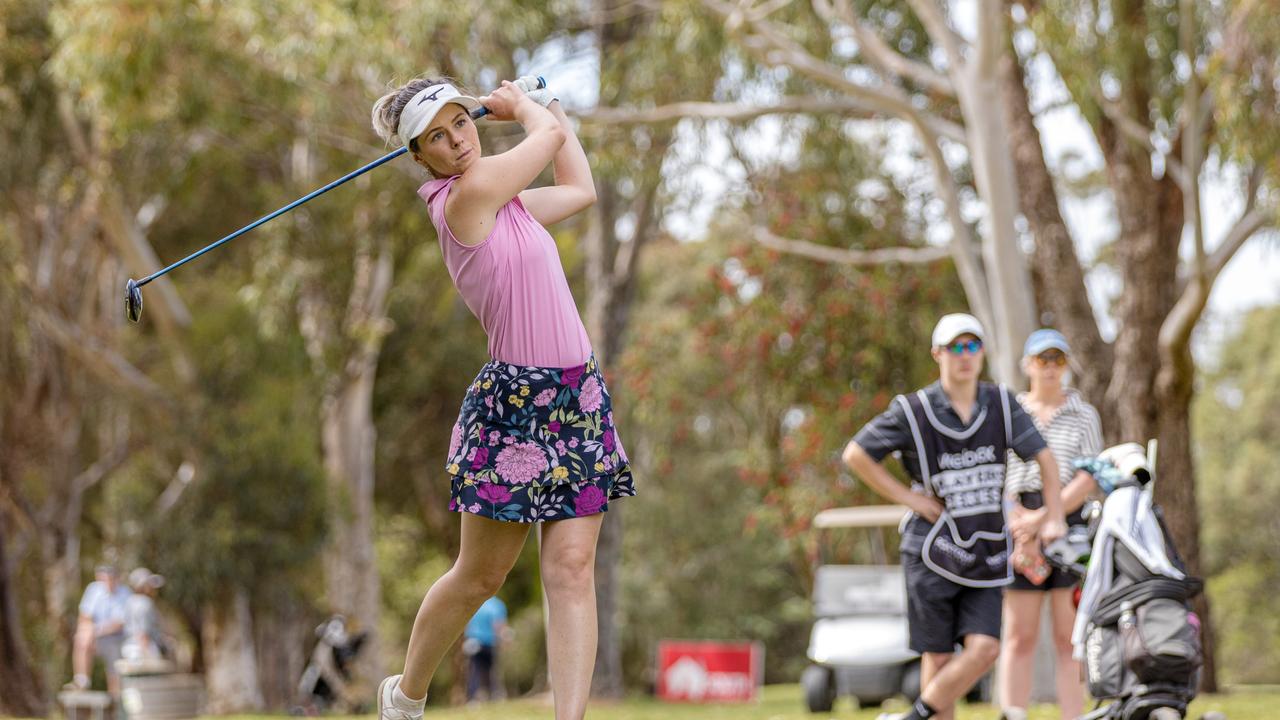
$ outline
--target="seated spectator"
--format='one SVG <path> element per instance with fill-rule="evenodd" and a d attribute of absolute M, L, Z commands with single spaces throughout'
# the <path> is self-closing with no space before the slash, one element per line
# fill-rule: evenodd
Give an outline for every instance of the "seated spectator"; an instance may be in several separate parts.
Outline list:
<path fill-rule="evenodd" d="M 163 576 L 153 573 L 148 568 L 140 567 L 131 572 L 128 579 L 134 594 L 129 598 L 126 605 L 125 636 L 122 654 L 126 660 L 157 660 L 170 658 L 169 643 L 162 629 L 161 621 L 154 598 L 165 582 Z"/>
<path fill-rule="evenodd" d="M 102 659 L 106 665 L 107 689 L 112 694 L 118 694 L 118 679 L 115 664 L 121 657 L 124 636 L 126 605 L 131 594 L 130 590 L 119 583 L 116 570 L 111 564 L 101 564 L 95 570 L 95 580 L 86 587 L 79 606 L 79 615 L 73 646 L 73 679 L 65 688 L 71 690 L 87 690 L 90 686 L 90 674 L 95 656 Z"/>

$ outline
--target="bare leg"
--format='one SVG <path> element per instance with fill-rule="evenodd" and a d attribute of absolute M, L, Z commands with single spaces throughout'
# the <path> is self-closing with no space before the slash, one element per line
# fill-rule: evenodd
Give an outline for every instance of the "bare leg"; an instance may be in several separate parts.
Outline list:
<path fill-rule="evenodd" d="M 73 677 L 89 677 L 92 667 L 94 648 L 94 629 L 93 622 L 85 617 L 79 617 L 73 641 L 72 659 L 73 667 Z"/>
<path fill-rule="evenodd" d="M 543 584 L 549 607 L 547 641 L 551 687 L 554 695 L 556 720 L 581 720 L 585 715 L 596 655 L 598 630 L 594 575 L 596 545 L 604 513 L 584 517 L 543 523 L 542 530 L 541 563 Z"/>
<path fill-rule="evenodd" d="M 1084 713 L 1084 696 L 1081 678 L 1081 668 L 1079 662 L 1073 658 L 1073 649 L 1071 638 L 1076 612 L 1072 597 L 1073 593 L 1071 588 L 1051 590 L 1050 594 L 1051 612 L 1055 653 L 1055 675 L 1057 695 L 1062 718 L 1070 720 Z"/>
<path fill-rule="evenodd" d="M 1041 591 L 1019 590 L 1006 590 L 1004 596 L 1002 652 L 999 661 L 999 704 L 1002 709 L 1018 708 L 1026 709 L 1030 701 L 1034 653 L 1037 644 L 1042 602 L 1045 593 Z"/>
<path fill-rule="evenodd" d="M 999 654 L 1000 642 L 997 638 L 984 635 L 971 634 L 964 637 L 964 649 L 938 670 L 925 687 L 921 696 L 927 703 L 938 711 L 935 717 L 941 720 L 954 720 L 954 703 L 967 692 L 977 680 L 993 666 Z M 925 664 L 922 660 L 922 683 Z"/>
<path fill-rule="evenodd" d="M 406 697 L 417 699 L 425 697 L 431 678 L 445 654 L 457 639 L 480 605 L 499 590 L 519 555 L 529 531 L 529 525 L 497 521 L 463 512 L 460 555 L 452 568 L 437 580 L 427 592 L 417 614 L 409 642 L 403 676 L 400 681 L 400 690 Z"/>
<path fill-rule="evenodd" d="M 953 704 L 942 705 L 936 704 L 927 697 L 925 691 L 939 674 L 954 658 L 954 654 L 948 653 L 923 653 L 921 659 L 921 697 L 933 707 L 937 712 L 934 716 L 937 720 L 952 720 L 954 712 Z"/>

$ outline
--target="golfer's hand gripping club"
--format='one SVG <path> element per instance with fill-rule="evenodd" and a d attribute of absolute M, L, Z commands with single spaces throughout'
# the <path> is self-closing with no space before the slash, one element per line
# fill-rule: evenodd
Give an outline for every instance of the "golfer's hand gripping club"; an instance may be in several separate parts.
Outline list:
<path fill-rule="evenodd" d="M 232 233 L 196 252 L 140 280 L 129 279 L 126 284 L 125 301 L 126 315 L 131 322 L 139 322 L 142 313 L 143 301 L 140 289 L 150 282 L 251 230 L 305 203 L 312 199 L 369 171 L 407 152 L 407 147 L 402 147 L 308 194 Z M 528 94 L 529 90 L 528 85 L 535 85 L 533 91 L 540 91 L 546 87 L 545 79 L 540 76 L 526 76 L 517 80 L 516 84 L 525 83 L 521 86 Z M 483 106 L 471 111 L 472 119 L 479 119 L 490 112 Z M 543 105 L 549 104 L 549 99 Z"/>

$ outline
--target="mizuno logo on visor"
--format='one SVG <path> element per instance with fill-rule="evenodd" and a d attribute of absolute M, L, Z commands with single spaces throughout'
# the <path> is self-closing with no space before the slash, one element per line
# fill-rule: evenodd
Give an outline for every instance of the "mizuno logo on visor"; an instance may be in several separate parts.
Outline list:
<path fill-rule="evenodd" d="M 440 92 L 441 92 L 449 86 L 441 86 L 432 93 L 432 94 L 424 96 L 419 99 L 418 104 L 428 101 L 435 101 Z"/>

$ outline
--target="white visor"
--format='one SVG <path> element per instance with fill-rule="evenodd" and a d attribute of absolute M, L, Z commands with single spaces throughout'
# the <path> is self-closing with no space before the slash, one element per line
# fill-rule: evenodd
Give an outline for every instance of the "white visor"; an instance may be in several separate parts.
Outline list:
<path fill-rule="evenodd" d="M 445 83 L 430 86 L 416 93 L 403 110 L 399 120 L 397 135 L 407 149 L 410 142 L 424 132 L 435 117 L 446 105 L 452 103 L 460 105 L 470 111 L 482 106 L 475 97 L 463 95 L 451 84 Z"/>

